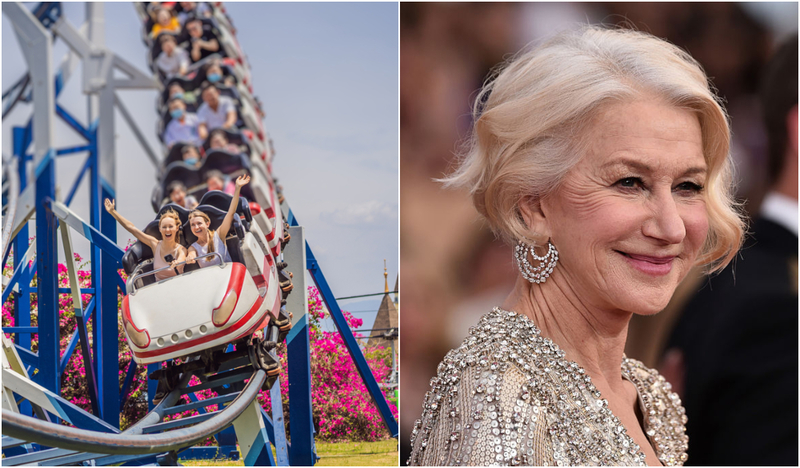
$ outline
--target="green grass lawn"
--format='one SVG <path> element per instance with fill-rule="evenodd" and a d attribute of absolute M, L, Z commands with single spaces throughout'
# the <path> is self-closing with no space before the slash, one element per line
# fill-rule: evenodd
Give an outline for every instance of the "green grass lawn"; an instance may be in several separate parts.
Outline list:
<path fill-rule="evenodd" d="M 336 443 L 316 442 L 317 454 L 320 458 L 316 466 L 398 466 L 399 458 L 397 442 L 394 438 L 385 441 L 371 442 L 354 442 Z M 244 466 L 243 461 L 185 460 L 181 458 L 180 463 L 186 466 Z"/>

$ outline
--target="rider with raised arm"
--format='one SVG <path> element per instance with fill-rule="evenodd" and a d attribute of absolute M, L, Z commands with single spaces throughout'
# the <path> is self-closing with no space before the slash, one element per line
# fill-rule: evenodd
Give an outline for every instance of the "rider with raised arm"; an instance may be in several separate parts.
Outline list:
<path fill-rule="evenodd" d="M 186 257 L 186 248 L 179 243 L 181 221 L 177 213 L 171 210 L 165 211 L 159 219 L 159 230 L 162 236 L 162 241 L 143 232 L 132 223 L 115 210 L 115 200 L 105 199 L 105 210 L 118 221 L 122 227 L 135 236 L 137 240 L 150 247 L 154 254 L 153 269 L 158 270 L 169 266 L 171 268 L 156 272 L 155 275 L 157 282 L 177 275 L 179 269 L 182 273 L 183 265 L 177 268 L 177 264 L 183 262 Z"/>
<path fill-rule="evenodd" d="M 189 247 L 186 263 L 194 263 L 196 258 L 215 252 L 219 252 L 225 262 L 230 262 L 231 258 L 225 245 L 225 240 L 232 225 L 233 217 L 239 204 L 239 196 L 241 188 L 250 182 L 250 176 L 244 175 L 237 178 L 235 182 L 235 190 L 226 216 L 215 232 L 210 230 L 210 219 L 203 211 L 196 210 L 189 214 L 189 221 L 192 231 L 198 240 Z M 203 259 L 198 263 L 202 267 L 220 264 L 219 257 L 215 256 Z"/>

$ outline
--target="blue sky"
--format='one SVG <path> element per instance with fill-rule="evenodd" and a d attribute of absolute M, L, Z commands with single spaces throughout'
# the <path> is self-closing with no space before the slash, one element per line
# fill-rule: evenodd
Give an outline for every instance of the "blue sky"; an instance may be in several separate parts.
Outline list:
<path fill-rule="evenodd" d="M 277 154 L 273 168 L 299 221 L 306 227 L 306 235 L 336 296 L 349 296 L 383 291 L 383 259 L 387 258 L 390 286 L 394 286 L 398 265 L 398 5 L 390 3 L 229 3 L 225 5 L 238 31 L 237 37 L 251 64 L 254 93 L 262 100 L 266 112 L 265 127 L 273 139 Z M 141 227 L 154 217 L 148 198 L 155 184 L 155 171 L 117 111 L 117 205 L 122 214 Z M 105 3 L 106 46 L 148 74 L 140 24 L 131 3 Z M 156 136 L 155 91 L 129 90 L 118 93 L 154 149 L 161 150 Z M 2 88 L 6 89 L 27 70 L 8 18 L 2 17 Z M 80 69 L 67 85 L 59 103 L 86 123 L 86 100 L 81 91 Z M 85 156 L 59 157 L 56 170 L 62 198 L 66 196 Z M 31 108 L 22 105 L 3 122 L 2 145 L 4 154 L 11 153 L 11 126 L 25 124 Z M 63 3 L 66 16 L 77 28 L 84 22 L 85 3 Z M 57 119 L 57 146 L 82 143 L 79 138 Z M 71 207 L 88 221 L 88 191 L 82 185 Z M 376 310 L 379 298 L 341 304 L 353 310 Z M 52 56 L 57 65 L 68 49 L 58 40 Z M 131 236 L 119 227 L 118 243 L 123 246 Z M 73 232 L 77 250 L 85 252 L 86 244 Z M 362 312 L 356 315 L 365 319 L 365 327 L 372 323 L 373 314 Z"/>

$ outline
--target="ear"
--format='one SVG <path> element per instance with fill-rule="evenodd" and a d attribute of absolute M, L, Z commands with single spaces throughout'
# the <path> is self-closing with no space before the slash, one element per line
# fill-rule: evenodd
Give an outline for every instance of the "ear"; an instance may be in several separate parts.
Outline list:
<path fill-rule="evenodd" d="M 538 243 L 544 243 L 550 238 L 551 234 L 550 224 L 546 212 L 543 208 L 542 200 L 537 198 L 529 197 L 523 199 L 520 203 L 519 210 L 524 222 L 528 229 L 526 235 L 527 238 Z"/>

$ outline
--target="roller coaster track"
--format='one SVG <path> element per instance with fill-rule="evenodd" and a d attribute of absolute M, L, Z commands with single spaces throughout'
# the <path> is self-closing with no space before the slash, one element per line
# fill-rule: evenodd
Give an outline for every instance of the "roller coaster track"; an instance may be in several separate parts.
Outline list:
<path fill-rule="evenodd" d="M 219 433 L 232 425 L 245 465 L 289 465 L 289 454 L 284 427 L 280 385 L 275 385 L 280 362 L 274 352 L 277 343 L 287 339 L 287 356 L 296 353 L 298 366 L 286 368 L 295 388 L 307 389 L 303 398 L 291 399 L 294 450 L 292 463 L 311 465 L 315 460 L 310 391 L 311 383 L 307 336 L 297 332 L 287 338 L 289 319 L 281 314 L 278 319 L 270 322 L 264 339 L 247 338 L 171 362 L 157 370 L 150 368 L 149 378 L 157 382 L 159 401 L 142 419 L 121 433 L 114 425 L 117 400 L 105 399 L 103 412 L 97 408 L 98 389 L 92 395 L 92 413 L 81 409 L 54 392 L 31 380 L 26 370 L 30 366 L 38 369 L 37 381 L 58 373 L 41 371 L 42 343 L 38 355 L 3 338 L 2 400 L 2 465 L 68 465 L 77 464 L 112 465 L 131 463 L 178 464 L 178 452 L 217 434 L 220 443 L 238 455 L 235 445 L 223 444 Z M 15 232 L 27 233 L 26 221 L 36 212 L 42 227 L 53 221 L 50 231 L 37 227 L 37 240 L 30 247 L 14 239 L 14 263 L 19 265 L 9 282 L 10 287 L 20 286 L 19 273 L 28 283 L 36 264 L 29 262 L 41 239 L 54 234 L 59 223 L 66 257 L 70 259 L 72 250 L 68 229 L 79 232 L 104 252 L 103 268 L 112 264 L 111 279 L 120 280 L 115 271 L 123 252 L 116 244 L 116 238 L 77 217 L 68 207 L 82 174 L 63 204 L 52 195 L 41 196 L 35 184 L 20 192 L 26 181 L 15 177 L 26 170 L 24 155 L 28 141 L 17 156 L 21 162 L 21 171 L 14 161 L 4 165 L 5 218 L 0 246 L 5 263 Z M 397 437 L 397 424 L 357 344 L 290 209 L 285 205 L 296 239 L 292 254 L 285 250 L 281 269 L 289 263 L 308 271 L 314 279 L 392 436 Z M 59 3 L 41 3 L 32 13 L 43 27 L 69 42 L 72 48 L 87 54 L 90 48 L 77 29 L 61 19 Z M 4 93 L 4 116 L 18 103 L 43 96 L 30 91 L 39 83 L 33 69 Z M 94 298 L 85 311 L 76 305 L 76 331 L 87 373 L 87 388 L 95 384 L 92 368 L 86 324 L 95 306 Z M 67 57 L 56 79 L 55 96 L 77 62 Z M 81 304 L 81 291 L 73 266 L 68 264 L 74 304 Z M 271 418 L 257 400 L 259 391 L 269 389 L 273 404 Z M 6 332 L 42 334 L 41 308 L 37 328 L 25 323 Z M 90 132 L 71 120 L 67 112 L 56 106 L 57 115 L 82 134 Z M 271 177 L 269 149 L 256 149 L 253 157 L 261 157 Z M 126 396 L 137 366 L 130 366 L 120 395 Z M 296 302 L 291 310 L 298 312 L 307 308 L 307 299 L 303 296 L 290 299 Z M 19 403 L 28 401 L 37 418 L 20 414 Z M 20 15 L 23 7 L 3 5 L 4 14 Z M 131 82 L 146 87 L 149 77 L 132 74 Z M 220 25 L 233 32 L 224 14 L 214 16 Z M 113 283 L 113 297 L 109 309 L 115 318 L 117 285 Z M 52 250 L 39 249 L 42 266 L 47 262 Z M 111 369 L 111 379 L 113 392 L 117 391 L 116 369 Z M 106 333 L 116 336 L 117 321 L 112 321 Z M 260 204 L 280 211 L 273 199 Z M 55 356 L 65 364 L 75 345 L 63 356 Z M 235 42 L 240 64 L 249 68 Z M 97 161 L 97 132 L 92 143 Z M 23 139 L 31 140 L 30 122 Z M 124 117 L 131 120 L 121 103 L 117 102 Z M 92 285 L 101 276 L 93 269 Z M 302 273 L 299 292 L 306 292 Z M 31 288 L 25 285 L 21 295 L 29 294 Z M 271 443 L 275 446 L 277 459 L 273 458 Z M 113 54 L 96 54 L 110 60 Z M 89 147 L 72 147 L 71 153 Z M 42 42 L 49 42 L 50 36 L 42 36 Z M 283 300 L 292 288 L 284 289 Z"/>
<path fill-rule="evenodd" d="M 220 350 L 201 359 L 165 368 L 164 375 L 155 375 L 172 381 L 173 388 L 150 413 L 128 429 L 120 433 L 98 421 L 95 426 L 111 432 L 94 431 L 57 424 L 3 410 L 3 449 L 33 442 L 54 448 L 4 458 L 2 463 L 9 466 L 39 464 L 51 466 L 80 463 L 92 459 L 96 465 L 116 464 L 159 455 L 175 461 L 179 450 L 194 445 L 236 423 L 238 418 L 258 404 L 256 398 L 259 391 L 273 382 L 265 370 L 252 367 L 249 345 L 244 341 L 237 343 L 238 351 L 224 353 Z M 42 402 L 43 406 L 48 405 L 47 399 L 59 401 L 25 377 L 13 377 L 6 368 L 4 374 L 4 385 L 12 386 L 18 393 L 27 386 L 26 396 L 42 392 L 45 398 L 31 397 L 32 403 Z M 54 408 L 44 408 L 70 418 L 68 402 L 62 401 Z M 218 396 L 200 400 L 195 393 L 209 389 L 217 392 Z M 169 419 L 173 415 L 197 409 L 201 414 L 177 419 Z M 216 370 L 207 370 L 211 361 Z M 206 410 L 211 406 L 218 406 L 216 411 Z"/>
<path fill-rule="evenodd" d="M 275 382 L 279 368 L 273 349 L 284 334 L 272 322 L 266 330 L 269 341 L 245 338 L 234 344 L 204 351 L 181 362 L 174 360 L 159 370 L 150 373 L 149 379 L 157 380 L 162 396 L 155 407 L 136 423 L 123 432 L 32 381 L 29 377 L 13 343 L 3 338 L 3 376 L 2 451 L 22 446 L 26 453 L 5 454 L 2 465 L 45 465 L 49 466 L 88 463 L 99 465 L 110 465 L 151 459 L 161 464 L 177 464 L 177 452 L 234 426 L 242 454 L 250 464 L 274 463 L 269 446 L 269 439 L 275 440 L 275 431 L 283 432 L 281 413 L 280 427 L 273 428 L 270 420 L 262 416 L 262 409 L 257 399 L 259 391 L 271 388 Z M 0 249 L 4 259 L 9 248 L 19 202 L 20 185 L 16 160 L 10 157 L 4 164 L 4 219 Z M 3 117 L 7 115 L 18 102 L 28 99 L 30 76 L 29 72 L 4 93 Z M 57 4 L 41 3 L 32 14 L 48 29 L 62 14 Z M 38 418 L 19 414 L 18 406 L 23 400 L 28 400 Z M 53 422 L 50 415 L 59 418 L 70 425 Z M 217 394 L 210 398 L 200 393 L 207 390 Z M 62 223 L 73 225 L 67 217 L 61 219 Z M 41 450 L 35 450 L 31 443 L 40 444 Z M 18 401 L 14 400 L 15 394 L 23 398 Z"/>

